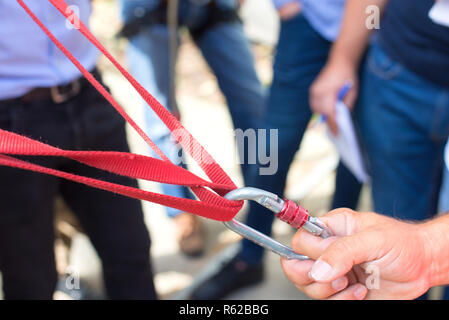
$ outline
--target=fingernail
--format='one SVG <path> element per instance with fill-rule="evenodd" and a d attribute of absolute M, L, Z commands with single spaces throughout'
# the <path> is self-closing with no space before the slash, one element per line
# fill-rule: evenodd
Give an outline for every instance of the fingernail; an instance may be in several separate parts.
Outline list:
<path fill-rule="evenodd" d="M 361 285 L 354 291 L 354 297 L 358 300 L 362 300 L 365 296 L 367 292 L 367 288 L 365 286 Z"/>
<path fill-rule="evenodd" d="M 331 284 L 334 289 L 334 290 L 339 291 L 343 290 L 346 286 L 347 284 L 347 279 L 346 277 L 342 277 L 333 281 Z"/>
<path fill-rule="evenodd" d="M 313 266 L 310 272 L 310 276 L 316 281 L 325 281 L 329 279 L 332 275 L 333 270 L 331 266 L 327 263 L 321 260 L 317 260 Z"/>

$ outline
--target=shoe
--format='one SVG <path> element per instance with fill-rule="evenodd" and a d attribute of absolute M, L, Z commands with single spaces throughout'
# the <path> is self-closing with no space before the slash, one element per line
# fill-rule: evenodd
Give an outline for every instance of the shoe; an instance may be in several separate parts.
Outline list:
<path fill-rule="evenodd" d="M 218 273 L 206 280 L 197 288 L 193 292 L 189 298 L 193 300 L 214 300 L 223 299 L 231 293 L 243 288 L 251 286 L 262 282 L 264 277 L 264 268 L 262 263 L 252 266 L 244 261 L 238 255 L 231 260 L 232 261 L 225 262 Z"/>
<path fill-rule="evenodd" d="M 187 213 L 181 213 L 174 218 L 176 226 L 177 232 L 177 238 L 180 250 L 184 254 L 190 257 L 199 257 L 204 253 L 205 249 L 205 230 L 203 225 L 198 217 L 194 215 Z"/>

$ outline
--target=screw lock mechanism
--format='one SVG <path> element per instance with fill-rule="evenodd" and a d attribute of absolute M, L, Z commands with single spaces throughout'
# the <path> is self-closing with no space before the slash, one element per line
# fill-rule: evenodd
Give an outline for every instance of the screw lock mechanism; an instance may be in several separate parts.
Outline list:
<path fill-rule="evenodd" d="M 307 221 L 309 217 L 308 211 L 300 206 L 294 202 L 290 200 L 284 199 L 284 207 L 281 212 L 277 213 L 276 216 L 277 218 L 286 223 L 297 229 L 302 227 Z"/>
<path fill-rule="evenodd" d="M 309 215 L 308 211 L 293 201 L 284 199 L 285 204 L 283 210 L 275 215 L 276 217 L 297 229 L 301 228 L 301 227 L 316 236 L 321 236 L 319 237 L 326 238 L 332 236 L 332 234 L 325 224 L 318 219 Z"/>
<path fill-rule="evenodd" d="M 287 199 L 283 200 L 274 194 L 257 188 L 246 187 L 231 191 L 224 198 L 231 200 L 253 200 L 272 211 L 276 214 L 276 217 L 295 228 L 303 228 L 314 235 L 326 238 L 332 235 L 332 234 L 325 224 L 318 219 L 309 215 L 308 211 L 292 201 Z M 295 252 L 290 248 L 234 219 L 224 223 L 228 228 L 244 237 L 265 248 L 285 258 L 290 259 L 306 260 L 309 259 L 307 256 L 301 255 Z"/>

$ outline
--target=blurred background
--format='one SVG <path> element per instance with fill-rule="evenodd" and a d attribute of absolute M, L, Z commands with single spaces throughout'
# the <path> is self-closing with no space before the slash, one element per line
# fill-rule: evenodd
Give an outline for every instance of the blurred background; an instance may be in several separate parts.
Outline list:
<path fill-rule="evenodd" d="M 182 38 L 176 70 L 177 97 L 183 124 L 223 167 L 239 187 L 243 185 L 232 133 L 232 124 L 224 98 L 218 88 L 216 80 L 186 32 L 181 32 Z M 205 220 L 207 231 L 207 253 L 200 258 L 192 259 L 180 254 L 176 239 L 173 220 L 169 219 L 161 206 L 144 202 L 145 219 L 152 238 L 152 253 L 156 287 L 161 299 L 185 299 L 198 282 L 216 269 L 237 250 L 238 235 L 227 229 L 220 222 Z M 299 202 L 315 216 L 320 216 L 328 211 L 334 187 L 335 171 L 339 156 L 327 138 L 324 125 L 309 127 L 288 176 L 287 197 Z M 104 297 L 101 279 L 101 264 L 87 237 L 75 228 L 76 222 L 68 224 L 66 218 L 56 223 L 57 228 L 61 235 L 55 246 L 61 279 L 60 289 L 55 294 L 55 299 L 87 299 Z M 246 33 L 252 44 L 258 74 L 263 84 L 268 87 L 271 81 L 273 49 L 278 33 L 278 18 L 270 0 L 247 0 L 241 11 Z M 127 40 L 118 39 L 114 36 L 121 26 L 117 2 L 113 0 L 94 0 L 91 27 L 93 32 L 122 65 L 126 65 L 125 52 Z M 233 294 L 229 299 L 307 299 L 284 276 L 279 264 L 279 256 L 269 252 L 265 260 L 267 268 L 266 280 L 261 284 Z M 139 125 L 143 126 L 141 106 L 138 95 L 121 75 L 103 56 L 99 64 L 105 82 L 110 88 L 114 96 L 126 109 Z M 278 220 L 274 226 L 274 237 L 288 245 L 295 230 Z M 148 148 L 143 141 L 132 129 L 128 128 L 128 137 L 133 153 L 146 154 Z M 66 291 L 63 276 L 68 273 L 72 274 L 75 282 L 80 281 L 80 290 Z M 365 186 L 360 203 L 359 210 L 370 210 L 371 206 L 369 191 Z M 58 215 L 71 216 L 64 204 L 60 200 L 57 205 Z M 160 192 L 156 183 L 140 182 L 143 189 Z M 195 174 L 201 174 L 196 167 L 189 167 Z M 238 218 L 243 219 L 244 212 Z"/>

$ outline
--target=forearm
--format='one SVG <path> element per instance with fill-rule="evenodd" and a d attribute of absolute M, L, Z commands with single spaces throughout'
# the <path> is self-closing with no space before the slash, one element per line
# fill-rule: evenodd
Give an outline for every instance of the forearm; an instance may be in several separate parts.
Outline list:
<path fill-rule="evenodd" d="M 294 2 L 298 2 L 298 0 L 272 0 L 274 5 L 276 9 L 278 9 L 287 4 Z"/>
<path fill-rule="evenodd" d="M 367 7 L 373 5 L 379 7 L 379 14 L 381 15 L 388 1 L 389 0 L 348 0 L 346 4 L 343 22 L 342 23 L 340 34 L 333 46 L 330 55 L 329 61 L 339 63 L 346 63 L 355 68 L 357 67 L 366 48 L 371 34 L 373 30 L 367 27 L 366 23 L 368 16 L 366 12 Z"/>
<path fill-rule="evenodd" d="M 430 282 L 431 286 L 449 284 L 449 214 L 445 214 L 445 215 L 427 222 L 423 224 L 424 239 L 428 242 L 425 244 L 428 249 L 428 256 L 430 267 Z"/>

